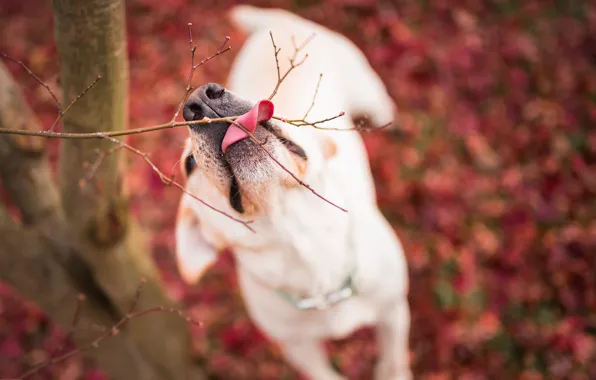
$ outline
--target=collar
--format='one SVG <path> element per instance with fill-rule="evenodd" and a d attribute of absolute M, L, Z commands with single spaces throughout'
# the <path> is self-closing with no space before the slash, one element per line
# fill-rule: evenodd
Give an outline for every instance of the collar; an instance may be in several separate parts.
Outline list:
<path fill-rule="evenodd" d="M 349 233 L 350 247 L 350 252 L 352 253 L 351 262 L 351 269 L 348 275 L 338 289 L 327 293 L 309 297 L 302 297 L 296 296 L 282 289 L 276 289 L 276 293 L 283 299 L 291 304 L 297 309 L 302 311 L 311 310 L 324 310 L 349 299 L 356 295 L 357 291 L 354 284 L 354 277 L 356 270 L 355 242 L 354 241 L 353 234 Z"/>
<path fill-rule="evenodd" d="M 279 297 L 283 299 L 300 311 L 313 310 L 324 310 L 349 299 L 356 295 L 357 291 L 354 284 L 354 278 L 356 270 L 355 243 L 353 239 L 353 234 L 350 233 L 350 250 L 353 254 L 350 272 L 338 289 L 327 293 L 309 297 L 302 297 L 294 295 L 282 289 L 273 289 Z M 263 282 L 256 276 L 249 272 L 252 277 L 266 287 L 272 288 Z"/>
<path fill-rule="evenodd" d="M 331 292 L 311 297 L 297 297 L 281 289 L 277 289 L 276 292 L 279 296 L 294 306 L 297 310 L 324 310 L 350 298 L 356 294 L 356 290 L 353 281 L 353 273 L 351 273 L 345 280 L 339 289 Z"/>

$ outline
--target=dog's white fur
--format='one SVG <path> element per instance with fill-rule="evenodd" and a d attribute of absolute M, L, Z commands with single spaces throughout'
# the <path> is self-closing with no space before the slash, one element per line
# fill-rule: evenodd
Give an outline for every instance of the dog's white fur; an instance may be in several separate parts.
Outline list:
<path fill-rule="evenodd" d="M 216 258 L 218 250 L 229 247 L 234 250 L 241 289 L 251 318 L 268 337 L 280 345 L 288 361 L 298 370 L 314 380 L 342 379 L 329 365 L 321 341 L 328 338 L 342 338 L 364 325 L 376 325 L 380 347 L 380 358 L 375 375 L 378 380 L 409 379 L 408 339 L 410 318 L 407 296 L 407 270 L 402 248 L 394 232 L 377 208 L 374 187 L 365 150 L 357 132 L 323 131 L 308 127 L 299 128 L 282 124 L 284 134 L 300 145 L 308 154 L 308 165 L 300 177 L 328 199 L 349 210 L 345 213 L 327 204 L 303 187 L 271 185 L 277 191 L 263 196 L 268 205 L 251 217 L 256 233 L 252 233 L 241 225 L 208 209 L 186 194 L 182 197 L 176 229 L 178 266 L 185 281 L 194 283 Z M 250 101 L 266 98 L 274 88 L 277 78 L 270 30 L 279 48 L 282 73 L 289 67 L 285 57 L 293 52 L 292 35 L 298 45 L 315 32 L 315 37 L 305 49 L 309 58 L 287 77 L 274 99 L 275 114 L 291 119 L 301 119 L 311 103 L 319 74 L 323 74 L 315 105 L 309 115 L 309 120 L 320 120 L 345 111 L 348 115 L 321 125 L 328 128 L 353 129 L 350 116 L 369 115 L 373 123 L 380 126 L 394 117 L 393 104 L 383 84 L 362 53 L 345 37 L 283 10 L 268 10 L 247 6 L 236 6 L 231 13 L 232 21 L 250 35 L 236 59 L 227 88 Z M 281 288 L 290 293 L 312 296 L 337 290 L 354 267 L 356 296 L 323 310 L 299 311 L 274 291 Z M 205 179 L 206 169 L 194 171 L 187 182 L 188 190 L 220 209 L 235 215 L 227 196 Z M 193 150 L 189 141 L 182 159 Z"/>

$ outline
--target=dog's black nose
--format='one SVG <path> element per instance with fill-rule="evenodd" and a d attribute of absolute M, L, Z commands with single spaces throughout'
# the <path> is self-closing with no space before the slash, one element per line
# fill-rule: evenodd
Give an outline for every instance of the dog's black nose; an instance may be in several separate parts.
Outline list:
<path fill-rule="evenodd" d="M 208 99 L 214 100 L 219 99 L 224 95 L 225 89 L 224 87 L 218 84 L 214 83 L 210 83 L 201 87 L 201 89 L 204 93 Z"/>
<path fill-rule="evenodd" d="M 215 83 L 209 83 L 198 88 L 190 95 L 183 109 L 183 116 L 186 121 L 190 121 L 203 119 L 204 117 L 215 118 L 220 116 L 215 111 L 221 108 L 220 104 L 223 96 L 226 90 L 223 86 Z"/>

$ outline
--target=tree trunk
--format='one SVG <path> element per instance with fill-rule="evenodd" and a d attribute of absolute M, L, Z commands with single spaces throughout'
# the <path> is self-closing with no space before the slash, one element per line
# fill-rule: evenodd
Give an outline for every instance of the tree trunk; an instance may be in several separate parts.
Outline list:
<path fill-rule="evenodd" d="M 23 226 L 12 220 L 6 208 L 0 205 L 0 279 L 12 286 L 22 295 L 37 303 L 53 320 L 68 330 L 71 326 L 78 294 L 86 294 L 87 300 L 83 306 L 79 325 L 84 329 L 72 334 L 77 345 L 87 345 L 97 333 L 93 329 L 85 330 L 84 326 L 112 326 L 119 318 L 105 297 L 88 274 L 89 270 L 76 253 L 76 240 L 70 233 L 63 214 L 60 200 L 45 153 L 45 140 L 35 137 L 0 135 L 0 179 L 11 200 L 20 211 Z M 125 331 L 98 347 L 85 353 L 98 363 L 114 380 L 124 380 L 138 378 L 157 380 L 163 379 L 143 356 L 138 346 L 129 333 Z M 27 105 L 19 88 L 0 61 L 0 128 L 39 130 L 39 123 Z"/>
<path fill-rule="evenodd" d="M 175 307 L 167 296 L 138 226 L 132 219 L 128 207 L 128 198 L 123 187 L 124 166 L 120 152 L 109 155 L 102 163 L 90 184 L 83 188 L 80 181 L 89 174 L 84 162 L 95 162 L 98 150 L 108 150 L 114 145 L 104 140 L 63 140 L 59 163 L 59 190 L 54 184 L 43 153 L 43 143 L 37 138 L 0 136 L 0 175 L 14 203 L 19 207 L 25 227 L 9 219 L 8 213 L 0 206 L 0 235 L 13 245 L 1 246 L 0 278 L 9 282 L 23 294 L 32 298 L 59 322 L 66 322 L 64 315 L 71 311 L 64 303 L 79 292 L 86 292 L 92 300 L 93 318 L 112 323 L 128 312 L 142 277 L 147 281 L 137 305 L 137 310 L 158 306 Z M 101 74 L 103 78 L 70 108 L 63 119 L 64 130 L 68 132 L 95 132 L 126 129 L 127 120 L 128 69 L 125 32 L 124 6 L 122 0 L 52 0 L 55 19 L 55 35 L 61 68 L 60 81 L 63 92 L 63 105 L 67 105 Z M 130 321 L 118 339 L 106 346 L 120 345 L 121 349 L 113 349 L 112 354 L 122 358 L 110 358 L 110 351 L 93 354 L 115 380 L 144 379 L 201 379 L 202 375 L 190 356 L 190 333 L 186 322 L 175 314 L 158 311 Z M 25 124 L 35 124 L 31 112 L 23 105 L 7 103 L 8 117 L 2 120 L 6 127 L 21 127 Z M 43 267 L 33 275 L 26 272 L 27 266 L 40 259 Z M 17 240 L 9 240 L 13 234 L 29 241 L 20 248 Z M 41 275 L 48 272 L 56 274 L 50 279 Z M 29 158 L 21 161 L 14 155 Z"/>
<path fill-rule="evenodd" d="M 123 130 L 127 128 L 128 110 L 128 65 L 125 35 L 124 5 L 121 0 L 52 0 L 55 24 L 55 35 L 60 63 L 60 83 L 62 88 L 64 103 L 68 104 L 101 74 L 102 79 L 68 111 L 64 118 L 64 132 L 89 132 Z M 59 167 L 62 198 L 66 215 L 95 246 L 110 246 L 118 242 L 127 234 L 129 226 L 126 199 L 122 191 L 121 151 L 112 154 L 105 159 L 94 177 L 96 189 L 81 189 L 81 181 L 89 171 L 81 163 L 95 161 L 98 150 L 108 150 L 113 144 L 105 139 L 76 141 L 72 140 L 63 140 Z"/>
<path fill-rule="evenodd" d="M 35 302 L 46 311 L 52 320 L 62 325 L 66 330 L 70 329 L 77 302 L 77 296 L 81 293 L 87 294 L 87 299 L 82 305 L 77 324 L 78 330 L 71 335 L 78 346 L 88 345 L 99 334 L 92 326 L 112 326 L 117 320 L 107 311 L 100 297 L 95 297 L 90 288 L 81 287 L 70 272 L 78 270 L 80 275 L 84 267 L 74 265 L 76 261 L 65 261 L 69 243 L 53 241 L 32 228 L 23 228 L 13 221 L 4 207 L 0 204 L 0 269 L 0 278 L 12 286 L 22 295 Z M 158 380 L 163 379 L 144 358 L 138 346 L 129 334 L 124 332 L 102 342 L 98 347 L 84 353 L 89 356 L 115 380 L 142 379 Z"/>
<path fill-rule="evenodd" d="M 113 146 L 109 141 L 99 140 L 63 140 L 59 165 L 61 194 L 67 219 L 77 230 L 77 234 L 88 246 L 86 258 L 98 282 L 121 313 L 126 313 L 141 279 L 145 278 L 147 282 L 137 306 L 141 309 L 156 306 L 173 307 L 165 292 L 161 280 L 138 228 L 130 216 L 127 196 L 123 188 L 123 161 L 120 152 L 109 155 L 96 172 L 93 186 L 82 188 L 79 183 L 89 172 L 82 163 L 95 161 L 98 150 L 106 150 Z M 65 103 L 71 101 L 101 73 L 102 78 L 93 89 L 80 99 L 64 117 L 64 131 L 69 132 L 93 132 L 125 129 L 127 124 L 128 65 L 125 32 L 124 4 L 122 0 L 52 0 L 55 17 L 55 33 L 61 69 L 60 79 Z M 197 378 L 190 364 L 190 334 L 185 321 L 170 313 L 155 313 L 130 322 L 131 332 L 149 362 L 153 364 L 163 377 L 169 379 Z"/>

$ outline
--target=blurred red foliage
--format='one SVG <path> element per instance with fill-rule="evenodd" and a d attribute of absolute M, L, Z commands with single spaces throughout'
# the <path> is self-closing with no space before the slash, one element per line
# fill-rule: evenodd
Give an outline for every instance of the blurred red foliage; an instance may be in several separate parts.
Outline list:
<path fill-rule="evenodd" d="M 275 0 L 257 5 L 283 7 L 346 34 L 362 48 L 386 82 L 400 109 L 400 134 L 374 133 L 364 134 L 376 180 L 380 205 L 404 243 L 410 266 L 412 318 L 411 350 L 416 379 L 506 379 L 596 379 L 596 127 L 596 3 L 586 1 L 492 0 L 423 1 L 397 0 L 378 3 L 371 0 L 297 1 Z M 151 239 L 154 254 L 173 296 L 185 302 L 194 318 L 203 321 L 203 328 L 193 327 L 194 348 L 213 379 L 268 379 L 295 378 L 295 374 L 250 322 L 243 307 L 236 282 L 232 257 L 227 252 L 196 288 L 183 286 L 172 263 L 174 219 L 180 192 L 164 187 L 142 160 L 131 158 L 128 181 L 135 211 Z M 182 93 L 189 66 L 186 22 L 193 22 L 198 57 L 212 55 L 227 34 L 233 46 L 241 46 L 243 39 L 222 16 L 233 1 L 133 0 L 127 2 L 131 83 L 131 127 L 141 127 L 169 120 Z M 72 345 L 37 309 L 0 285 L 0 378 L 12 377 L 31 364 Z M 50 28 L 51 16 L 48 5 L 30 1 L 0 0 L 1 50 L 23 61 L 54 86 L 58 69 Z M 329 344 L 334 363 L 352 379 L 368 379 L 377 353 L 371 330 L 363 330 L 346 340 Z M 170 167 L 175 173 L 185 131 L 180 129 L 132 137 L 134 145 L 151 153 L 153 159 L 167 174 Z M 42 121 L 49 125 L 56 115 L 53 103 L 39 86 L 17 67 L 11 66 Z M 91 364 L 78 357 L 40 373 L 38 379 L 106 378 Z M 224 83 L 235 50 L 205 65 L 195 76 L 195 84 L 211 81 Z"/>

